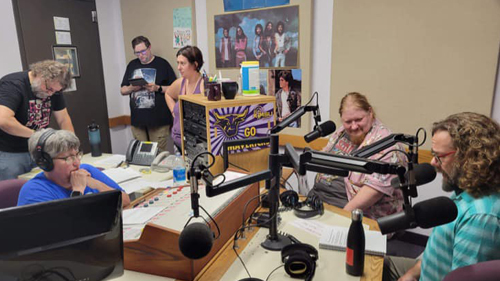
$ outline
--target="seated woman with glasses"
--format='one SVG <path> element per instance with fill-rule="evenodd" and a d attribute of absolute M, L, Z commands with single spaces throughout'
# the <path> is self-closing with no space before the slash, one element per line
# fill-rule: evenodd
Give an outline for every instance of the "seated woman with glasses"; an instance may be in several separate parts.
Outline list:
<path fill-rule="evenodd" d="M 88 164 L 81 164 L 81 159 L 83 155 L 79 150 L 80 142 L 76 135 L 72 132 L 64 130 L 43 129 L 36 132 L 29 138 L 28 142 L 29 152 L 34 160 L 44 171 L 40 173 L 23 185 L 18 198 L 18 206 L 66 198 L 85 194 L 109 191 L 114 189 L 122 191 L 122 200 L 123 206 L 127 206 L 130 202 L 130 198 L 119 185 L 103 173 L 98 169 Z"/>
<path fill-rule="evenodd" d="M 391 180 L 397 175 L 381 174 L 366 174 L 350 171 L 347 177 L 341 177 L 318 173 L 316 177 L 314 186 L 310 193 L 314 194 L 327 203 L 351 211 L 358 208 L 363 210 L 365 216 L 374 219 L 402 211 L 403 196 L 401 190 L 391 187 Z M 328 144 L 322 151 L 343 155 L 348 155 L 357 150 L 373 143 L 393 133 L 382 122 L 375 117 L 375 112 L 365 96 L 359 93 L 352 92 L 342 98 L 339 112 L 342 125 L 330 138 Z M 404 154 L 396 152 L 388 152 L 394 149 L 404 150 L 402 146 L 398 144 L 369 157 L 369 159 L 392 163 L 399 163 L 406 166 L 406 158 Z"/>

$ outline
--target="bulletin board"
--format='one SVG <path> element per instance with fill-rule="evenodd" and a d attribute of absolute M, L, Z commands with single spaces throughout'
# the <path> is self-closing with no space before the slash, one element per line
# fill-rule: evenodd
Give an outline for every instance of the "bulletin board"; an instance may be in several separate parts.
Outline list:
<path fill-rule="evenodd" d="M 494 0 L 477 1 L 461 0 L 428 0 L 410 1 L 388 0 L 373 1 L 369 0 L 335 0 L 333 15 L 331 90 L 330 117 L 336 123 L 340 121 L 338 110 L 341 98 L 347 93 L 355 91 L 365 94 L 373 106 L 378 117 L 395 132 L 414 134 L 419 127 L 424 127 L 429 135 L 432 123 L 454 113 L 469 111 L 490 115 L 495 87 L 500 41 L 500 1 Z M 429 149 L 431 141 L 428 139 L 424 148 Z"/>

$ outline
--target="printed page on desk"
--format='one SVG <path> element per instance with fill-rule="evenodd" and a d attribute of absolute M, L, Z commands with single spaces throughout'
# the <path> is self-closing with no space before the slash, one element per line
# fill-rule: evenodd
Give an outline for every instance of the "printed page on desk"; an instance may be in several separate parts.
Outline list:
<path fill-rule="evenodd" d="M 102 172 L 119 184 L 129 180 L 141 177 L 141 174 L 138 172 L 129 167 L 130 168 L 117 168 L 107 169 Z"/>
<path fill-rule="evenodd" d="M 319 242 L 319 247 L 322 249 L 328 249 L 332 250 L 345 251 L 347 238 L 348 234 L 348 228 L 344 227 L 330 226 L 324 230 Z M 387 239 L 386 236 L 377 231 L 365 230 L 365 253 L 367 254 L 383 256 L 386 252 Z"/>

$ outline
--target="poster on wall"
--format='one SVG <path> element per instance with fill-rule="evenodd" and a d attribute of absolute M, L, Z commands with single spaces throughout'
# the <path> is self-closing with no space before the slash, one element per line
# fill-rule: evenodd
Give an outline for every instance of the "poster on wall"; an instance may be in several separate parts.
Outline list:
<path fill-rule="evenodd" d="M 77 48 L 76 46 L 53 46 L 53 54 L 54 60 L 60 62 L 65 65 L 67 65 L 71 72 L 72 77 L 80 77 L 80 72 Z"/>
<path fill-rule="evenodd" d="M 250 9 L 262 8 L 276 6 L 284 5 L 288 5 L 289 4 L 289 0 L 237 0 L 224 0 L 224 8 L 225 12 L 241 10 Z"/>
<path fill-rule="evenodd" d="M 281 67 L 298 68 L 299 64 L 298 58 L 299 46 L 299 6 L 288 6 L 283 7 L 219 15 L 214 16 L 216 68 L 229 68 L 240 67 L 241 62 L 246 61 L 259 61 L 260 68 L 274 68 Z"/>
<path fill-rule="evenodd" d="M 301 89 L 302 83 L 302 69 L 292 69 L 290 70 L 269 70 L 268 79 L 268 95 L 272 95 L 276 97 L 276 119 L 278 124 L 294 112 L 298 108 L 302 105 Z M 289 127 L 301 128 L 301 118 L 296 121 L 292 122 Z"/>
<path fill-rule="evenodd" d="M 274 127 L 274 103 L 268 103 L 240 106 L 210 109 L 209 113 L 211 148 L 213 155 L 221 155 L 223 142 L 227 140 L 237 140 L 251 138 L 268 136 L 269 128 Z M 248 146 L 234 147 L 229 149 L 230 153 L 242 152 L 258 150 L 262 148 L 268 147 L 269 143 L 255 144 Z"/>
<path fill-rule="evenodd" d="M 181 48 L 188 45 L 192 45 L 192 28 L 191 24 L 192 20 L 191 9 L 190 7 L 185 7 L 181 8 L 177 8 L 173 9 L 173 48 Z"/>

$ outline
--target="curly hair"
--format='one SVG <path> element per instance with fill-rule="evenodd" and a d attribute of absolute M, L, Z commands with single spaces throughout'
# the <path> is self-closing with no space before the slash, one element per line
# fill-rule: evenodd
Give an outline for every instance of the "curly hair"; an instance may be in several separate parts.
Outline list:
<path fill-rule="evenodd" d="M 68 68 L 68 66 L 57 61 L 51 60 L 46 60 L 37 62 L 30 65 L 30 69 L 35 77 L 41 77 L 46 80 L 52 80 L 58 82 L 61 86 L 63 90 L 67 88 L 71 81 L 71 74 Z"/>
<path fill-rule="evenodd" d="M 460 188 L 466 191 L 476 198 L 498 192 L 500 191 L 500 125 L 489 117 L 481 114 L 469 112 L 465 112 L 451 115 L 444 120 L 433 123 L 432 135 L 439 131 L 447 131 L 451 137 L 453 146 L 456 150 L 455 159 L 453 166 L 458 172 L 458 179 L 457 183 Z"/>

